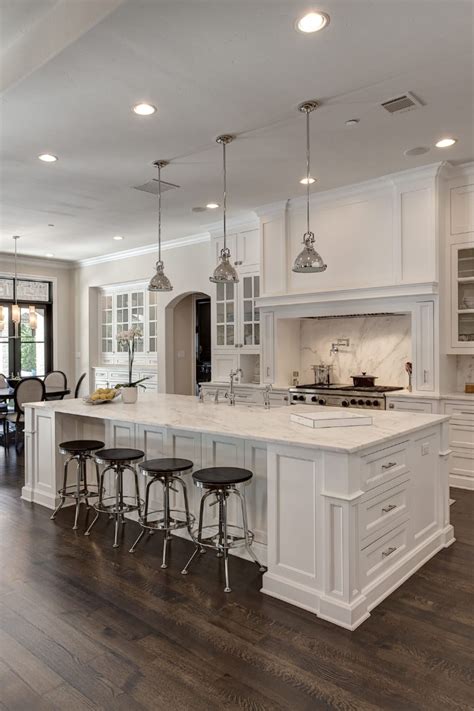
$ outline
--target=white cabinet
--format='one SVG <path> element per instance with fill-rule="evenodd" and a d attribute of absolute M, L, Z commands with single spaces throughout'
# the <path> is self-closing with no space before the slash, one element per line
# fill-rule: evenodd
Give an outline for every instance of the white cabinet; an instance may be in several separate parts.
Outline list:
<path fill-rule="evenodd" d="M 156 294 L 148 292 L 146 284 L 136 284 L 132 286 L 119 286 L 102 290 L 99 299 L 99 354 L 100 362 L 104 364 L 127 364 L 127 348 L 117 343 L 117 333 L 133 328 L 141 329 L 142 337 L 137 339 L 135 349 L 135 364 L 155 364 L 158 337 L 157 330 L 157 305 Z"/>
<path fill-rule="evenodd" d="M 451 416 L 449 427 L 449 442 L 452 452 L 450 463 L 450 485 L 455 487 L 474 490 L 474 397 L 472 402 L 461 400 L 447 400 L 444 404 L 444 413 Z"/>
<path fill-rule="evenodd" d="M 431 414 L 435 414 L 438 410 L 438 401 L 427 399 L 417 399 L 409 397 L 403 398 L 398 398 L 390 396 L 387 396 L 387 409 L 411 412 L 417 412 Z"/>
<path fill-rule="evenodd" d="M 115 366 L 96 368 L 94 370 L 94 376 L 92 380 L 95 389 L 101 387 L 113 387 L 118 384 L 127 382 L 128 378 L 128 371 L 127 366 Z M 150 391 L 157 391 L 158 387 L 157 376 L 156 371 L 148 370 L 138 370 L 134 368 L 133 373 L 134 381 L 145 377 L 149 378 L 143 384 L 145 390 Z"/>
<path fill-rule="evenodd" d="M 451 245 L 451 345 L 450 352 L 462 354 L 474 354 L 474 241 Z"/>
<path fill-rule="evenodd" d="M 227 246 L 231 252 L 231 259 L 240 271 L 247 269 L 257 269 L 259 264 L 260 254 L 259 231 L 257 227 L 252 229 L 245 230 L 227 236 Z M 223 245 L 223 237 L 221 236 L 214 239 L 214 260 L 217 265 Z"/>
<path fill-rule="evenodd" d="M 434 301 L 423 301 L 416 304 L 415 316 L 416 320 L 416 344 L 414 368 L 414 377 L 416 390 L 421 391 L 434 391 L 435 387 L 435 345 L 434 322 Z"/>

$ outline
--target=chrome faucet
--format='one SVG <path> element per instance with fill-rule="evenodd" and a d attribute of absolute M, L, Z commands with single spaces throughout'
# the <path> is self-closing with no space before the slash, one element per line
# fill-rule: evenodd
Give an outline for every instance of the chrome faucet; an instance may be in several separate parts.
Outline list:
<path fill-rule="evenodd" d="M 272 390 L 272 385 L 270 384 L 265 387 L 265 388 L 263 392 L 263 397 L 264 405 L 265 409 L 270 409 L 271 402 L 270 401 L 270 394 Z"/>
<path fill-rule="evenodd" d="M 342 347 L 349 347 L 351 341 L 347 338 L 338 338 L 336 342 L 331 344 L 330 353 L 330 355 L 334 354 L 339 352 L 339 348 Z"/>
<path fill-rule="evenodd" d="M 226 397 L 228 398 L 230 407 L 235 405 L 235 403 L 234 379 L 239 375 L 243 375 L 243 372 L 241 368 L 239 368 L 230 371 L 230 388 L 228 392 L 227 390 Z"/>

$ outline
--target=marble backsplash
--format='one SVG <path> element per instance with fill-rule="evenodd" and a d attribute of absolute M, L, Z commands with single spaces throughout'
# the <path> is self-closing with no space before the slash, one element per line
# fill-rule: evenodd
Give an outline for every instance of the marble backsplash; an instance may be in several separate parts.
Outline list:
<path fill-rule="evenodd" d="M 411 360 L 411 319 L 409 315 L 386 315 L 379 316 L 319 319 L 302 319 L 300 328 L 301 346 L 300 373 L 300 383 L 314 383 L 314 376 L 311 365 L 323 363 L 333 365 L 332 381 L 336 383 L 352 384 L 351 375 L 357 374 L 363 371 L 378 377 L 377 384 L 407 386 L 408 381 L 404 363 Z M 338 353 L 330 354 L 331 345 L 339 338 L 347 338 L 351 341 L 349 347 L 341 347 Z"/>
<path fill-rule="evenodd" d="M 462 355 L 456 357 L 456 368 L 457 374 L 456 391 L 464 392 L 465 383 L 474 383 L 474 356 Z"/>

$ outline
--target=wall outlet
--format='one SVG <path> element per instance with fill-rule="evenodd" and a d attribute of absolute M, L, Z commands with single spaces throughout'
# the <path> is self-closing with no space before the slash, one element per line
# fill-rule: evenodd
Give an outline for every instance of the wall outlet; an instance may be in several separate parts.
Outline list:
<path fill-rule="evenodd" d="M 428 455 L 430 452 L 430 444 L 428 443 L 423 443 L 421 448 L 422 456 Z"/>

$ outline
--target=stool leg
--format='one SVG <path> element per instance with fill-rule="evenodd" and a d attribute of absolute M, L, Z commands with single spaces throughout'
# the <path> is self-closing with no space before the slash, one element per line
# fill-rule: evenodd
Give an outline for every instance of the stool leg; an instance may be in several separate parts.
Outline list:
<path fill-rule="evenodd" d="M 222 491 L 217 493 L 218 501 L 218 549 L 216 555 L 216 557 L 220 558 L 224 557 L 223 546 L 224 537 L 223 522 L 224 518 L 223 507 Z"/>
<path fill-rule="evenodd" d="M 63 487 L 63 493 L 67 486 L 67 479 L 68 465 L 72 459 L 71 457 L 66 460 L 64 464 Z M 60 501 L 53 513 L 50 517 L 51 520 L 54 520 L 57 514 L 64 504 L 66 498 L 62 493 Z"/>
<path fill-rule="evenodd" d="M 224 490 L 221 495 L 222 497 L 222 504 L 220 507 L 220 515 L 222 513 L 222 527 L 223 533 L 224 555 L 225 583 L 224 593 L 230 593 L 231 589 L 229 581 L 228 553 L 227 524 L 227 498 L 226 493 Z"/>
<path fill-rule="evenodd" d="M 145 499 L 145 505 L 143 517 L 143 522 L 146 526 L 147 522 L 147 518 L 149 506 L 149 494 L 150 488 L 153 483 L 153 478 L 146 484 Z M 129 548 L 129 553 L 134 553 L 136 548 L 136 547 L 145 534 L 146 530 L 143 526 L 137 538 L 130 549 Z"/>
<path fill-rule="evenodd" d="M 193 536 L 191 527 L 191 523 L 188 498 L 187 489 L 186 483 L 179 477 L 173 477 L 173 481 L 174 481 L 180 484 L 183 492 L 185 511 L 186 516 L 187 530 L 192 540 Z"/>
<path fill-rule="evenodd" d="M 99 490 L 99 494 L 98 505 L 102 504 L 104 489 L 104 483 L 105 473 L 113 468 L 109 466 L 103 470 L 102 474 L 99 475 L 99 466 L 96 461 L 96 471 L 99 477 L 98 482 Z M 85 536 L 89 536 L 93 527 L 97 521 L 100 513 L 97 509 L 94 519 L 88 527 L 84 534 Z"/>
<path fill-rule="evenodd" d="M 78 522 L 80 509 L 81 497 L 81 485 L 82 463 L 80 456 L 76 461 L 77 462 L 76 481 L 76 494 L 75 517 L 74 521 L 73 530 L 77 530 L 78 526 Z"/>
<path fill-rule="evenodd" d="M 83 457 L 83 473 L 84 495 L 84 499 L 86 504 L 86 508 L 89 508 L 88 492 L 87 477 L 87 462 L 89 458 L 86 454 Z"/>
<path fill-rule="evenodd" d="M 249 555 L 259 568 L 260 572 L 264 572 L 268 569 L 260 563 L 253 550 L 249 541 L 249 537 L 248 532 L 249 532 L 248 525 L 247 515 L 245 494 L 242 495 L 238 489 L 233 489 L 234 493 L 236 494 L 240 501 L 242 513 L 243 526 L 244 530 L 245 540 L 245 547 Z"/>
<path fill-rule="evenodd" d="M 123 493 L 122 489 L 123 479 L 123 472 L 121 466 L 117 465 L 115 474 L 116 496 L 116 510 L 114 514 L 114 518 L 115 522 L 114 527 L 114 542 L 113 547 L 116 548 L 118 547 L 118 536 L 120 521 L 120 506 L 123 501 Z"/>
<path fill-rule="evenodd" d="M 204 506 L 205 500 L 214 492 L 210 491 L 202 496 L 200 503 L 200 507 L 197 539 L 195 542 L 196 546 L 190 558 L 181 572 L 184 576 L 188 574 L 188 570 L 193 560 L 194 560 L 198 553 L 204 553 L 204 550 L 200 544 L 202 539 L 203 518 L 204 512 Z"/>
<path fill-rule="evenodd" d="M 169 481 L 167 476 L 163 482 L 164 508 L 164 531 L 163 550 L 163 554 L 161 568 L 168 568 L 166 561 L 168 542 L 171 538 L 169 531 L 170 519 L 169 496 Z"/>

